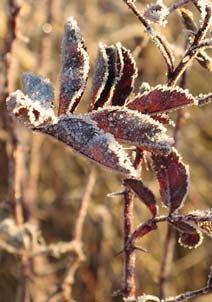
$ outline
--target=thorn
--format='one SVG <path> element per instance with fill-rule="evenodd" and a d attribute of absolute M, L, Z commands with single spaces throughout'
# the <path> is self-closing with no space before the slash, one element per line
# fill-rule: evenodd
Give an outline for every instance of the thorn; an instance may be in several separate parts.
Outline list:
<path fill-rule="evenodd" d="M 124 249 L 122 249 L 122 250 L 115 254 L 114 257 L 120 256 L 124 251 Z"/>
<path fill-rule="evenodd" d="M 108 197 L 112 198 L 117 196 L 121 196 L 125 194 L 125 191 L 123 190 L 124 191 L 114 192 L 107 194 L 107 198 Z"/>
<path fill-rule="evenodd" d="M 146 253 L 150 253 L 147 249 L 137 246 L 132 247 L 136 250 L 138 250 Z"/>

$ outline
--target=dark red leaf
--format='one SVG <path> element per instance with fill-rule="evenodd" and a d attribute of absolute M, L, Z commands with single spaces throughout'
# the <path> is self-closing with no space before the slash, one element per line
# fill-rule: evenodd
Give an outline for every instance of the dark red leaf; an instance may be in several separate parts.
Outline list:
<path fill-rule="evenodd" d="M 95 110 L 99 108 L 99 107 L 103 107 L 106 102 L 110 102 L 110 101 L 112 97 L 114 87 L 115 79 L 116 68 L 115 64 L 116 60 L 116 48 L 113 46 L 104 46 L 107 57 L 108 63 L 107 70 L 106 75 L 107 73 L 107 78 L 106 80 L 101 87 L 101 90 L 99 90 L 98 97 L 99 98 L 96 98 L 93 108 Z M 95 77 L 98 77 L 98 71 L 97 69 Z M 102 51 L 102 57 L 103 55 L 103 49 Z M 107 66 L 104 66 L 104 70 L 105 68 Z"/>
<path fill-rule="evenodd" d="M 202 236 L 201 232 L 197 231 L 194 233 L 180 233 L 179 238 L 179 243 L 184 247 L 191 248 L 195 248 L 199 246 L 202 242 L 203 237 Z"/>
<path fill-rule="evenodd" d="M 212 237 L 212 209 L 208 209 L 204 210 L 196 210 L 191 212 L 187 215 L 185 215 L 185 219 L 194 225 L 201 231 L 207 235 L 207 236 Z"/>
<path fill-rule="evenodd" d="M 136 176 L 136 172 L 132 165 L 130 160 L 125 152 L 123 148 L 114 138 L 111 134 L 105 133 L 98 128 L 97 124 L 90 119 L 87 115 L 76 115 L 70 114 L 61 117 L 51 125 L 44 127 L 35 129 L 52 136 L 58 140 L 63 142 L 67 145 L 71 147 L 78 152 L 97 163 L 121 173 L 128 174 L 135 177 Z"/>
<path fill-rule="evenodd" d="M 134 87 L 134 82 L 135 78 L 137 75 L 137 71 L 135 62 L 133 57 L 129 50 L 124 47 L 119 43 L 118 43 L 116 47 L 117 47 L 117 52 L 116 73 L 116 80 L 113 95 L 111 102 L 112 105 L 116 106 L 120 106 L 124 105 L 128 98 Z"/>
<path fill-rule="evenodd" d="M 90 113 L 89 117 L 97 123 L 99 128 L 103 129 L 106 132 L 113 134 L 116 139 L 128 144 L 136 146 L 146 150 L 155 151 L 168 152 L 173 144 L 173 140 L 166 135 L 166 128 L 161 124 L 150 117 L 146 115 L 141 114 L 138 112 L 117 106 L 103 109 Z"/>
<path fill-rule="evenodd" d="M 157 229 L 157 225 L 155 221 L 151 219 L 149 219 L 144 223 L 139 225 L 131 235 L 129 239 L 128 245 L 129 244 L 130 244 L 136 240 L 138 238 L 140 238 L 144 236 L 150 232 Z"/>
<path fill-rule="evenodd" d="M 160 193 L 162 201 L 169 209 L 170 213 L 171 213 L 182 207 L 186 196 L 188 191 L 189 179 L 188 172 L 188 168 L 182 161 L 177 151 L 173 148 L 172 152 L 167 155 L 154 154 L 152 155 L 153 165 L 160 187 Z"/>
<path fill-rule="evenodd" d="M 189 223 L 181 220 L 173 220 L 169 221 L 171 220 L 167 221 L 178 230 L 178 231 L 189 234 L 193 234 L 197 232 L 197 228 Z"/>
<path fill-rule="evenodd" d="M 129 178 L 131 179 L 125 179 L 123 182 L 124 185 L 133 191 L 142 202 L 147 206 L 154 217 L 156 216 L 157 212 L 156 200 L 154 195 L 150 189 L 144 185 L 144 183 L 140 180 Z"/>
<path fill-rule="evenodd" d="M 141 95 L 139 95 L 129 102 L 127 105 L 128 108 L 134 110 L 147 114 L 161 113 L 169 111 L 178 109 L 187 105 L 197 104 L 196 100 L 192 95 L 188 93 L 188 91 L 178 87 L 176 88 L 170 88 L 172 87 L 158 85 L 150 90 Z"/>
<path fill-rule="evenodd" d="M 102 43 L 100 43 L 96 62 L 96 66 L 94 74 L 92 86 L 91 90 L 91 94 L 89 102 L 89 111 L 93 111 L 94 105 L 100 97 L 103 90 L 104 90 L 109 73 L 109 67 L 108 56 L 107 54 L 105 45 Z"/>
<path fill-rule="evenodd" d="M 65 25 L 65 29 L 62 47 L 61 78 L 60 88 L 59 107 L 59 114 L 65 114 L 68 112 L 73 112 L 77 106 L 85 89 L 89 70 L 89 59 L 80 30 L 75 20 L 71 16 L 67 21 Z"/>
<path fill-rule="evenodd" d="M 151 115 L 152 118 L 158 121 L 163 124 L 168 125 L 169 125 L 173 126 L 174 124 L 173 120 L 171 120 L 168 113 L 164 113 L 162 114 L 157 114 Z"/>

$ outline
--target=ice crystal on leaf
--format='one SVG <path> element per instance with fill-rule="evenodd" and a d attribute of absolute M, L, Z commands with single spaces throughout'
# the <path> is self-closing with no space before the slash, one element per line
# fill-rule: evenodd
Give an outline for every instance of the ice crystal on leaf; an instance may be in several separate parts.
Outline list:
<path fill-rule="evenodd" d="M 51 136 L 64 143 L 88 158 L 106 167 L 133 177 L 137 176 L 129 155 L 119 143 L 122 142 L 153 153 L 155 165 L 163 159 L 175 168 L 171 171 L 167 165 L 168 174 L 179 173 L 175 180 L 181 187 L 176 187 L 172 177 L 161 191 L 165 204 L 173 211 L 180 207 L 187 187 L 187 177 L 183 165 L 173 153 L 169 156 L 174 140 L 166 135 L 166 128 L 159 122 L 168 123 L 170 118 L 162 113 L 190 104 L 196 104 L 196 100 L 185 90 L 178 88 L 170 88 L 166 86 L 158 86 L 146 90 L 140 95 L 130 100 L 130 95 L 134 88 L 134 82 L 137 72 L 135 61 L 130 51 L 119 43 L 110 46 L 100 43 L 89 103 L 89 113 L 81 115 L 72 115 L 78 105 L 86 86 L 89 69 L 89 59 L 80 30 L 74 18 L 70 17 L 65 25 L 64 36 L 62 44 L 62 52 L 60 86 L 59 105 L 58 117 L 56 116 L 52 108 L 54 93 L 52 85 L 49 80 L 29 72 L 24 74 L 23 80 L 25 94 L 19 90 L 11 94 L 7 100 L 8 109 L 13 116 L 34 130 L 40 131 Z M 207 102 L 209 96 L 205 96 L 206 100 L 198 99 L 197 104 Z M 153 216 L 156 212 L 155 206 L 149 206 Z M 168 193 L 172 192 L 171 201 L 166 199 Z M 158 174 L 164 173 L 157 168 Z M 140 188 L 139 195 L 143 195 Z"/>
<path fill-rule="evenodd" d="M 48 78 L 47 79 L 41 76 L 36 75 L 30 72 L 26 72 L 28 73 L 24 73 L 23 78 L 24 90 L 30 99 L 35 101 L 39 101 L 43 108 L 48 109 L 52 106 L 54 98 L 54 90 L 52 85 Z"/>
<path fill-rule="evenodd" d="M 198 105 L 198 102 L 196 100 L 188 91 L 178 87 L 175 88 L 159 85 L 149 90 L 141 95 L 136 96 L 132 101 L 131 99 L 127 105 L 128 109 L 137 110 L 142 113 L 149 114 L 162 113 L 175 110 L 183 107 L 189 105 Z"/>

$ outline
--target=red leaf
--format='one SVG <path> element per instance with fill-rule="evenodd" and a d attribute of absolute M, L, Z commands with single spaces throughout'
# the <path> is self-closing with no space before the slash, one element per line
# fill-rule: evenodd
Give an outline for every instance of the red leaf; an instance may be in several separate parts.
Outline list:
<path fill-rule="evenodd" d="M 156 200 L 154 195 L 150 189 L 144 185 L 144 183 L 140 180 L 129 178 L 131 179 L 125 179 L 123 182 L 124 185 L 133 191 L 142 202 L 147 206 L 154 217 L 156 216 L 157 212 Z"/>
<path fill-rule="evenodd" d="M 192 234 L 196 233 L 197 231 L 196 227 L 187 222 L 180 220 L 171 220 L 167 221 L 179 231 L 183 233 Z"/>
<path fill-rule="evenodd" d="M 128 144 L 136 146 L 146 150 L 153 151 L 169 152 L 172 144 L 173 144 L 173 140 L 166 135 L 166 128 L 161 124 L 150 117 L 128 109 L 116 106 L 118 107 L 111 107 L 103 109 L 90 113 L 89 117 L 97 123 L 99 128 L 103 129 L 106 132 L 113 134 L 116 139 Z"/>
<path fill-rule="evenodd" d="M 116 47 L 117 47 L 117 52 L 116 73 L 116 80 L 113 95 L 111 102 L 112 105 L 116 106 L 120 106 L 124 105 L 127 100 L 128 97 L 132 91 L 134 87 L 134 82 L 135 78 L 137 75 L 137 71 L 135 62 L 133 57 L 129 50 L 124 47 L 119 43 L 118 43 Z"/>
<path fill-rule="evenodd" d="M 71 16 L 66 22 L 64 35 L 62 47 L 62 57 L 61 78 L 59 104 L 59 114 L 65 114 L 68 112 L 73 112 L 77 106 L 85 89 L 89 70 L 89 59 L 80 30 L 75 20 Z"/>
<path fill-rule="evenodd" d="M 153 165 L 160 187 L 160 193 L 162 201 L 169 209 L 170 213 L 171 213 L 182 207 L 186 196 L 188 192 L 189 179 L 188 172 L 188 168 L 182 161 L 177 151 L 173 147 L 173 151 L 167 155 L 154 154 L 152 155 Z"/>
<path fill-rule="evenodd" d="M 129 244 L 133 242 L 138 238 L 140 238 L 144 236 L 150 232 L 157 229 L 157 225 L 155 221 L 151 219 L 149 219 L 144 223 L 139 225 L 131 235 L 129 239 L 128 245 Z"/>
<path fill-rule="evenodd" d="M 109 67 L 108 56 L 107 54 L 105 45 L 102 43 L 99 44 L 99 49 L 96 62 L 96 67 L 94 75 L 93 80 L 91 91 L 91 94 L 89 102 L 89 111 L 93 110 L 95 104 L 101 96 L 101 94 L 104 90 L 109 73 Z"/>
<path fill-rule="evenodd" d="M 178 109 L 187 105 L 194 105 L 192 104 L 198 105 L 195 99 L 192 95 L 188 93 L 188 91 L 178 87 L 176 88 L 170 88 L 172 87 L 158 85 L 150 90 L 141 95 L 139 95 L 128 103 L 127 106 L 129 109 L 136 110 L 143 113 L 148 114 L 161 113 Z"/>
<path fill-rule="evenodd" d="M 116 65 L 115 67 L 116 57 L 116 48 L 113 46 L 104 46 L 102 43 L 99 52 L 99 57 L 104 57 L 103 68 L 104 75 L 101 75 L 100 71 L 100 67 L 98 67 L 98 62 L 97 64 L 97 68 L 94 77 L 94 81 L 92 89 L 94 93 L 96 89 L 97 92 L 96 96 L 94 95 L 91 96 L 91 103 L 93 103 L 93 109 L 95 110 L 100 107 L 104 107 L 103 106 L 106 102 L 110 102 L 113 92 L 115 80 L 115 73 Z M 101 81 L 101 76 L 103 76 L 104 80 L 99 87 L 96 86 L 96 82 Z M 107 65 L 106 63 L 105 65 L 106 61 L 105 52 L 107 56 Z M 106 82 L 105 80 L 106 77 Z"/>
<path fill-rule="evenodd" d="M 58 140 L 63 142 L 67 145 L 71 147 L 78 152 L 90 159 L 104 166 L 114 170 L 122 173 L 131 175 L 136 177 L 136 172 L 132 165 L 130 160 L 125 152 L 123 148 L 114 138 L 111 134 L 105 133 L 99 129 L 95 122 L 91 120 L 88 116 L 84 115 L 74 115 L 70 114 L 65 116 L 60 117 L 55 123 L 49 126 L 35 129 L 52 136 Z"/>
<path fill-rule="evenodd" d="M 198 231 L 194 232 L 196 233 L 180 233 L 179 239 L 178 243 L 179 242 L 181 246 L 189 248 L 195 248 L 199 246 L 202 242 L 203 236 L 202 238 L 202 233 Z"/>

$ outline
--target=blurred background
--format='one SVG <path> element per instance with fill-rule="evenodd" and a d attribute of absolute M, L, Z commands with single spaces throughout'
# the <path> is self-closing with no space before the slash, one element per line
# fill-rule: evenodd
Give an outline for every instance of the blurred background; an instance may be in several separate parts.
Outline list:
<path fill-rule="evenodd" d="M 147 82 L 152 86 L 166 83 L 166 67 L 159 52 L 146 35 L 143 27 L 127 8 L 123 1 L 103 0 L 27 0 L 22 0 L 18 23 L 17 39 L 14 45 L 10 74 L 10 90 L 22 89 L 22 72 L 31 71 L 50 78 L 55 87 L 56 100 L 55 107 L 58 107 L 57 99 L 59 82 L 61 42 L 63 34 L 63 27 L 67 17 L 72 15 L 77 21 L 85 41 L 90 58 L 90 74 L 86 90 L 77 112 L 86 112 L 99 41 L 112 45 L 119 41 L 134 54 L 138 68 L 137 89 L 143 82 Z M 22 202 L 30 207 L 32 217 L 39 225 L 47 243 L 72 240 L 75 222 L 88 176 L 89 162 L 76 154 L 63 144 L 41 134 L 31 132 L 20 124 L 16 125 L 19 142 L 22 148 L 23 160 L 21 169 L 23 177 L 22 182 Z M 121 184 L 123 177 L 100 167 L 96 167 L 96 181 L 91 197 L 83 231 L 83 248 L 86 258 L 79 267 L 73 289 L 73 296 L 76 301 L 97 302 L 111 302 L 121 301 L 119 296 L 112 298 L 112 293 L 121 287 L 122 279 L 122 255 L 115 256 L 122 248 L 122 220 L 123 202 L 121 197 L 110 198 L 107 194 L 123 190 Z M 212 162 L 211 152 L 212 142 L 211 106 L 200 107 L 186 109 L 178 139 L 178 149 L 184 160 L 190 167 L 190 175 L 191 183 L 189 195 L 182 211 L 184 213 L 196 209 L 206 209 L 212 206 L 211 196 Z M 202 245 L 196 249 L 189 250 L 177 245 L 169 283 L 169 294 L 173 295 L 205 286 L 209 267 L 212 263 L 212 244 L 209 238 L 205 237 Z M 136 279 L 138 293 L 158 294 L 158 281 L 166 231 L 166 226 L 161 224 L 158 230 L 151 233 L 138 242 L 143 247 L 148 249 L 149 253 L 137 252 Z M 64 270 L 67 264 L 66 259 L 49 257 L 38 269 L 37 277 L 39 281 L 37 287 L 31 286 L 33 301 L 45 301 L 46 292 L 61 282 Z M 19 279 L 17 261 L 16 257 L 0 251 L 0 302 L 14 302 L 14 293 Z M 0 129 L 0 219 L 2 220 L 11 215 L 8 205 L 9 172 L 6 145 L 6 132 Z M 195 61 L 188 73 L 187 87 L 193 95 L 211 92 L 212 75 Z M 159 29 L 173 46 L 173 50 L 179 55 L 185 43 L 186 33 L 178 13 L 174 13 L 168 19 L 168 26 Z M 1 56 L 4 52 L 5 42 L 7 34 L 8 1 L 0 0 L 0 46 Z M 150 168 L 144 167 L 142 173 L 144 181 L 155 193 L 159 200 L 158 185 Z M 135 226 L 148 218 L 149 213 L 139 200 L 135 200 Z M 212 302 L 212 294 L 192 300 L 194 302 Z M 149 1 L 137 1 L 138 7 L 143 8 Z M 197 18 L 199 14 L 192 6 L 188 6 Z M 160 206 L 160 212 L 165 213 L 165 209 Z M 173 113 L 173 119 L 176 119 L 177 113 Z M 171 126 L 168 132 L 173 133 Z M 174 1 L 166 1 L 167 5 Z M 1 74 L 1 81 L 5 75 Z"/>

